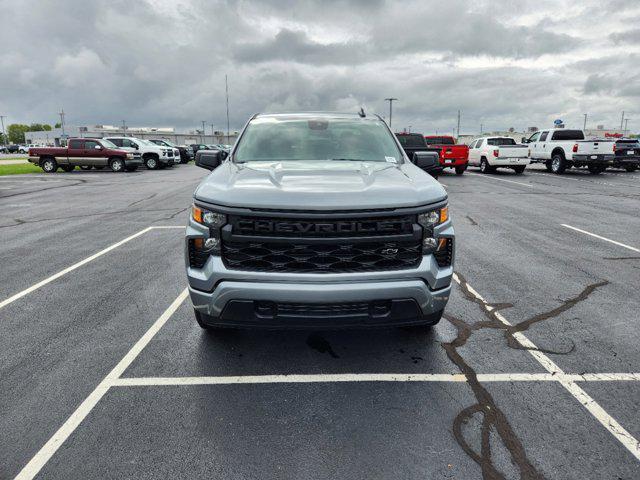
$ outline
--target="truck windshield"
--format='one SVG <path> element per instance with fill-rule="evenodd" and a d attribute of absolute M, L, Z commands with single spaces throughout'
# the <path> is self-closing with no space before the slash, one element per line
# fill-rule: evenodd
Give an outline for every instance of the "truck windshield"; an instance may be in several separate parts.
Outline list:
<path fill-rule="evenodd" d="M 510 138 L 491 138 L 487 140 L 488 145 L 497 146 L 503 146 L 516 145 L 516 143 L 514 139 Z"/>
<path fill-rule="evenodd" d="M 294 118 L 260 117 L 251 121 L 242 135 L 234 153 L 234 161 L 238 163 L 254 161 L 293 160 L 297 161 L 330 160 L 384 162 L 400 163 L 403 156 L 385 124 L 379 120 L 368 120 L 341 118 Z"/>
<path fill-rule="evenodd" d="M 426 137 L 425 140 L 428 145 L 454 145 L 455 143 L 453 138 L 451 137 Z"/>

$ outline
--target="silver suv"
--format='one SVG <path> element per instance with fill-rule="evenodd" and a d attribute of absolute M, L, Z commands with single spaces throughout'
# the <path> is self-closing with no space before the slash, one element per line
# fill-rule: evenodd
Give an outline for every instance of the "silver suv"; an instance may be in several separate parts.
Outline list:
<path fill-rule="evenodd" d="M 378 117 L 342 114 L 258 114 L 250 119 L 229 155 L 223 150 L 198 151 L 195 164 L 212 171 L 195 190 L 191 216 L 186 231 L 185 259 L 190 294 L 198 324 L 206 329 L 234 327 L 299 328 L 397 326 L 429 327 L 439 322 L 450 294 L 454 255 L 454 230 L 448 214 L 446 190 L 424 170 L 438 160 L 430 153 L 417 152 L 411 162 L 384 121 Z"/>

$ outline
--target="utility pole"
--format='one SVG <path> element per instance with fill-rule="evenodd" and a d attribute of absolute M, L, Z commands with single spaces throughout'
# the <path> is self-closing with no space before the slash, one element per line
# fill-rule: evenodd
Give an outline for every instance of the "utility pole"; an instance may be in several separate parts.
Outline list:
<path fill-rule="evenodd" d="M 212 136 L 212 143 L 214 140 L 214 124 L 209 124 L 211 128 Z"/>
<path fill-rule="evenodd" d="M 124 120 L 122 120 L 123 136 L 126 136 L 126 121 Z"/>
<path fill-rule="evenodd" d="M 229 144 L 229 137 L 230 133 L 229 124 L 229 104 L 228 83 L 228 77 L 226 73 L 225 76 L 225 82 L 226 104 L 226 112 L 227 128 L 227 132 L 226 143 Z"/>
<path fill-rule="evenodd" d="M 460 110 L 458 110 L 457 119 L 457 130 L 458 138 L 460 135 L 460 121 L 461 115 Z"/>
<path fill-rule="evenodd" d="M 7 138 L 5 131 L 4 124 L 4 118 L 6 118 L 6 116 L 2 115 L 0 115 L 0 121 L 2 125 L 3 143 L 3 145 L 7 144 L 8 139 Z"/>
<path fill-rule="evenodd" d="M 628 124 L 629 118 L 625 118 L 625 126 L 623 134 L 625 137 L 627 134 L 628 128 Z"/>
<path fill-rule="evenodd" d="M 393 101 L 397 101 L 399 99 L 395 98 L 384 98 L 386 99 L 384 100 L 389 102 L 389 125 L 390 129 L 392 125 L 392 105 Z"/>
<path fill-rule="evenodd" d="M 65 135 L 65 113 L 63 107 L 60 112 L 59 115 L 61 119 L 61 124 L 62 136 L 64 139 Z"/>
<path fill-rule="evenodd" d="M 202 133 L 201 138 L 201 142 L 204 143 L 205 129 L 205 120 L 201 121 L 202 125 L 202 129 L 201 131 Z"/>
<path fill-rule="evenodd" d="M 480 127 L 480 135 L 482 135 L 483 131 L 483 125 L 481 122 Z"/>
<path fill-rule="evenodd" d="M 584 116 L 584 121 L 583 130 L 586 130 L 587 117 L 587 113 L 583 114 Z"/>
<path fill-rule="evenodd" d="M 623 111 L 622 110 L 622 114 L 620 128 L 622 131 L 624 120 L 624 116 L 625 112 Z"/>

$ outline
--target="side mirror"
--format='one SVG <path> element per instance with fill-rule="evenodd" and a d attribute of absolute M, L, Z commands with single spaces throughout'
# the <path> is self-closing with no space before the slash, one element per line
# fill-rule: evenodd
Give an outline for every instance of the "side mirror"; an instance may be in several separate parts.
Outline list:
<path fill-rule="evenodd" d="M 227 152 L 220 150 L 198 150 L 195 155 L 195 165 L 209 170 L 213 170 L 219 166 L 228 156 Z"/>
<path fill-rule="evenodd" d="M 101 148 L 103 147 L 99 145 L 95 145 L 94 149 L 99 150 L 103 149 Z"/>
<path fill-rule="evenodd" d="M 134 149 L 137 150 L 139 150 L 139 145 L 134 143 L 132 144 Z"/>
<path fill-rule="evenodd" d="M 521 143 L 525 144 L 530 142 L 529 141 L 527 138 L 523 137 L 521 139 Z"/>
<path fill-rule="evenodd" d="M 413 155 L 412 162 L 417 166 L 423 170 L 433 168 L 439 164 L 439 154 L 436 152 L 423 151 L 421 152 L 415 152 Z"/>

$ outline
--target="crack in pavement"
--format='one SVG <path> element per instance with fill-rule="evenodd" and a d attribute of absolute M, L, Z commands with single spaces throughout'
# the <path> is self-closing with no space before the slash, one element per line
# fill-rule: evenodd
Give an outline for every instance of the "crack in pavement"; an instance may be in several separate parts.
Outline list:
<path fill-rule="evenodd" d="M 496 312 L 514 306 L 508 303 L 487 304 L 473 295 L 466 280 L 460 273 L 456 272 L 464 298 L 479 306 L 485 318 L 472 324 L 445 312 L 444 318 L 456 328 L 457 334 L 455 339 L 442 345 L 448 357 L 465 376 L 477 402 L 459 412 L 453 423 L 453 433 L 457 442 L 466 454 L 481 467 L 483 480 L 498 480 L 506 478 L 493 463 L 491 448 L 491 435 L 494 430 L 510 455 L 513 463 L 519 470 L 521 478 L 529 480 L 544 479 L 544 475 L 535 468 L 527 456 L 522 443 L 515 433 L 508 420 L 491 395 L 479 382 L 475 369 L 470 366 L 457 349 L 465 345 L 475 331 L 487 328 L 503 331 L 508 347 L 521 350 L 534 350 L 525 347 L 516 340 L 513 334 L 527 330 L 533 325 L 556 317 L 588 298 L 595 290 L 610 283 L 605 280 L 588 285 L 576 296 L 563 301 L 558 307 L 535 315 L 514 325 L 506 325 L 496 317 Z M 475 451 L 464 436 L 463 428 L 477 413 L 482 415 L 480 435 L 480 452 Z M 575 342 L 569 352 L 557 352 L 538 348 L 534 351 L 559 354 L 569 354 L 575 347 Z"/>
<path fill-rule="evenodd" d="M 473 218 L 468 215 L 466 215 L 466 217 L 470 222 L 473 226 L 477 226 L 479 225 Z"/>
<path fill-rule="evenodd" d="M 153 193 L 153 194 L 133 202 L 128 205 L 128 208 L 132 207 L 144 201 L 149 200 L 153 198 L 157 195 L 157 193 Z"/>

